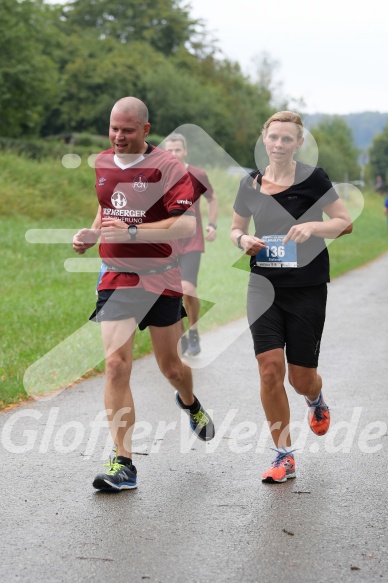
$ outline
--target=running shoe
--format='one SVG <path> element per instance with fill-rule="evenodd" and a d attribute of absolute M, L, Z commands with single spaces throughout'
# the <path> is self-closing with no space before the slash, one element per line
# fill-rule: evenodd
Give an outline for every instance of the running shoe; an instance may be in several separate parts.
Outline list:
<path fill-rule="evenodd" d="M 201 352 L 201 350 L 199 340 L 199 335 L 197 330 L 189 330 L 188 346 L 186 351 L 186 355 L 191 356 L 195 356 Z"/>
<path fill-rule="evenodd" d="M 276 449 L 270 448 L 277 452 L 277 455 L 271 466 L 267 471 L 263 473 L 262 478 L 262 482 L 271 483 L 282 483 L 287 481 L 288 479 L 296 477 L 295 468 L 295 461 L 293 455 L 293 450 L 290 452 L 283 451 Z"/>
<path fill-rule="evenodd" d="M 120 456 L 117 456 L 117 449 L 114 457 L 109 459 L 108 463 L 103 465 L 109 467 L 109 470 L 105 473 L 101 473 L 97 475 L 93 482 L 93 487 L 99 490 L 112 491 L 118 492 L 118 491 L 126 489 L 133 489 L 137 487 L 137 471 L 132 462 L 130 466 L 125 463 L 121 463 L 122 460 Z"/>
<path fill-rule="evenodd" d="M 185 413 L 189 415 L 190 421 L 190 427 L 193 432 L 197 435 L 197 437 L 203 441 L 209 441 L 213 438 L 215 434 L 215 430 L 214 425 L 212 420 L 206 411 L 202 407 L 197 399 L 199 407 L 198 411 L 194 413 L 190 412 L 190 409 L 184 405 L 179 397 L 178 390 L 175 393 L 175 399 L 177 404 Z"/>
<path fill-rule="evenodd" d="M 305 398 L 308 408 L 309 408 L 308 417 L 310 427 L 314 434 L 321 436 L 327 433 L 330 425 L 330 414 L 328 406 L 325 404 L 322 394 L 321 399 L 318 405 L 314 406 Z"/>

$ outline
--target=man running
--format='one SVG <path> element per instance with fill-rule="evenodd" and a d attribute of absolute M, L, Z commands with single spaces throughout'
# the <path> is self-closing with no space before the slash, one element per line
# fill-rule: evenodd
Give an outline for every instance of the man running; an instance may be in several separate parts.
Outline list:
<path fill-rule="evenodd" d="M 188 335 L 184 334 L 184 329 L 182 321 L 182 334 L 181 345 L 182 355 L 195 356 L 201 351 L 199 339 L 198 326 L 200 303 L 197 292 L 197 284 L 201 255 L 205 250 L 204 241 L 213 242 L 216 238 L 218 200 L 205 171 L 187 163 L 187 145 L 185 137 L 179 133 L 173 133 L 165 139 L 165 149 L 177 158 L 187 171 L 193 184 L 194 194 L 194 204 L 192 208 L 196 214 L 197 229 L 194 236 L 179 239 L 178 243 L 179 253 L 179 260 L 182 276 L 183 300 L 188 317 L 189 328 Z M 208 223 L 206 227 L 207 234 L 204 238 L 200 205 L 200 198 L 201 194 L 206 198 L 208 205 Z"/>
<path fill-rule="evenodd" d="M 99 252 L 104 264 L 104 270 L 99 280 L 96 310 L 90 319 L 100 322 L 106 360 L 105 406 L 116 453 L 108 471 L 97 475 L 93 483 L 95 489 L 116 491 L 137 488 L 137 471 L 132 462 L 131 438 L 135 422 L 135 411 L 130 385 L 133 345 L 137 324 L 142 331 L 148 326 L 157 364 L 161 371 L 176 390 L 175 394 L 176 404 L 189 415 L 191 428 L 202 441 L 213 439 L 214 429 L 212 421 L 194 394 L 191 369 L 180 360 L 177 349 L 181 333 L 182 301 L 181 277 L 178 262 L 177 239 L 195 234 L 195 216 L 191 209 L 193 202 L 193 190 L 190 178 L 180 163 L 170 154 L 145 142 L 150 129 L 146 104 L 134 97 L 124 97 L 115 103 L 110 116 L 109 137 L 112 147 L 98 155 L 95 163 L 97 196 L 99 203 L 99 210 L 91 229 L 81 229 L 72 240 L 75 253 L 82 254 L 100 239 Z"/>

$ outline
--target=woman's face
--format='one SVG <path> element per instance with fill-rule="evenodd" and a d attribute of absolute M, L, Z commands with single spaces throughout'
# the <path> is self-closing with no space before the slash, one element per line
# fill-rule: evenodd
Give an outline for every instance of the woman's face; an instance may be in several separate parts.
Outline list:
<path fill-rule="evenodd" d="M 293 158 L 295 152 L 303 143 L 304 137 L 298 138 L 298 131 L 300 131 L 300 126 L 299 126 L 293 122 L 272 121 L 263 136 L 263 141 L 265 145 L 267 154 L 271 163 L 281 163 L 279 164 L 290 162 Z"/>

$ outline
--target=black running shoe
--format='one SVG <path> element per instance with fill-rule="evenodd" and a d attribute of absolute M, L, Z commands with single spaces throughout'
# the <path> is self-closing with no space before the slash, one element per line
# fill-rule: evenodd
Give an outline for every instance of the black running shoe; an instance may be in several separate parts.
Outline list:
<path fill-rule="evenodd" d="M 111 491 L 115 491 L 117 492 L 126 489 L 133 489 L 137 487 L 137 471 L 132 462 L 130 466 L 121 462 L 121 458 L 116 454 L 114 459 L 109 459 L 108 463 L 103 465 L 110 468 L 107 473 L 101 473 L 97 475 L 93 482 L 93 487 L 99 490 Z"/>
<path fill-rule="evenodd" d="M 199 335 L 197 330 L 189 330 L 189 334 L 188 345 L 186 352 L 186 355 L 191 356 L 195 356 L 201 352 L 201 350 L 199 340 Z"/>
<path fill-rule="evenodd" d="M 190 409 L 183 404 L 179 397 L 178 391 L 175 392 L 175 397 L 177 405 L 189 415 L 190 421 L 190 427 L 192 431 L 196 434 L 198 438 L 204 441 L 209 441 L 214 438 L 215 432 L 214 424 L 212 420 L 208 414 L 203 408 L 198 401 L 199 408 L 197 412 L 193 413 L 190 412 Z"/>

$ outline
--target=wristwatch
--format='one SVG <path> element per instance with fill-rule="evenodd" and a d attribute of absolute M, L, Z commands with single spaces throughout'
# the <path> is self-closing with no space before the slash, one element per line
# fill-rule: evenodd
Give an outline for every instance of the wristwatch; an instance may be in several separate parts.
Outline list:
<path fill-rule="evenodd" d="M 136 239 L 137 233 L 137 226 L 134 224 L 132 224 L 128 226 L 128 232 L 130 236 L 131 240 L 132 241 Z"/>
<path fill-rule="evenodd" d="M 239 249 L 244 250 L 242 246 L 241 245 L 241 240 L 242 236 L 246 235 L 244 233 L 240 235 L 236 238 L 237 246 Z"/>
<path fill-rule="evenodd" d="M 217 225 L 214 223 L 208 223 L 208 227 L 209 226 L 216 230 L 217 229 Z"/>

